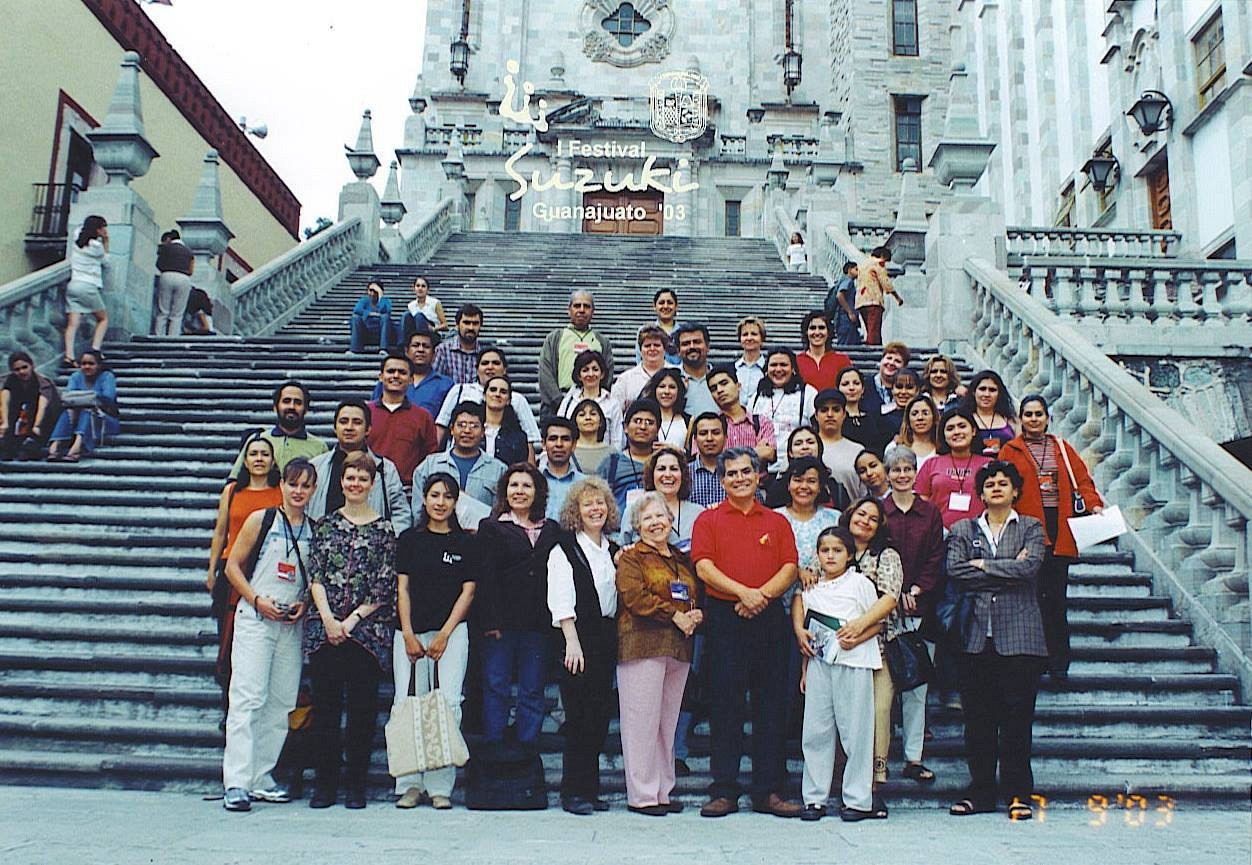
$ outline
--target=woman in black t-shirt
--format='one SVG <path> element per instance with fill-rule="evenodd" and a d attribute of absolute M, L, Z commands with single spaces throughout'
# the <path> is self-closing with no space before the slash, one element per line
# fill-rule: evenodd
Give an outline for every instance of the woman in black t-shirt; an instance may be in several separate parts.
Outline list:
<path fill-rule="evenodd" d="M 460 527 L 454 510 L 461 491 L 456 480 L 449 473 L 439 472 L 427 477 L 421 491 L 423 505 L 417 524 L 401 534 L 397 541 L 396 564 L 400 628 L 395 632 L 393 663 L 396 704 L 409 693 L 410 677 L 415 677 L 415 692 L 420 695 L 430 690 L 436 683 L 451 704 L 459 725 L 461 697 L 468 656 L 468 628 L 465 621 L 472 603 L 480 567 L 475 538 Z M 397 808 L 412 808 L 427 798 L 436 809 L 451 809 L 451 796 L 456 776 L 455 766 L 396 779 Z"/>

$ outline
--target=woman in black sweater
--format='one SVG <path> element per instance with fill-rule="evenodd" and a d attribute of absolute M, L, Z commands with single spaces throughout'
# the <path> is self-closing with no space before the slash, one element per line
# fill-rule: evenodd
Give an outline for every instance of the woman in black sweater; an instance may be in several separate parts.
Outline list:
<path fill-rule="evenodd" d="M 543 695 L 551 635 L 550 617 L 546 602 L 548 557 L 561 532 L 556 522 L 545 518 L 547 482 L 537 469 L 523 462 L 509 466 L 499 481 L 492 517 L 479 523 L 478 540 L 484 555 L 484 567 L 478 591 L 477 618 L 483 637 L 483 735 L 487 743 L 503 742 L 507 724 L 514 668 L 518 690 L 515 735 L 518 744 L 534 745 L 541 729 L 545 704 Z"/>

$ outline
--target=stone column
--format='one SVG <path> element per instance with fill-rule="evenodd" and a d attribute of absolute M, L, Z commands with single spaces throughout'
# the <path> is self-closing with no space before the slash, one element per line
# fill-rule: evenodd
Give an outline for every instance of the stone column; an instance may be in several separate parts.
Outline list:
<path fill-rule="evenodd" d="M 663 227 L 664 234 L 674 236 L 691 237 L 696 235 L 697 206 L 697 196 L 691 189 L 681 192 L 675 192 L 673 196 L 673 213 L 675 218 Z M 684 185 L 698 182 L 698 163 L 691 148 L 687 147 L 685 152 L 680 152 L 675 161 L 674 171 L 679 172 L 680 178 Z M 680 211 L 685 217 L 681 220 L 676 217 Z"/>
<path fill-rule="evenodd" d="M 888 313 L 884 319 L 883 340 L 901 340 L 907 344 L 916 345 L 928 341 L 930 312 L 926 290 L 926 278 L 922 270 L 925 260 L 925 243 L 928 226 L 925 210 L 925 203 L 920 189 L 918 168 L 912 158 L 907 158 L 903 164 L 896 222 L 885 244 L 892 252 L 892 261 L 905 271 L 892 279 L 904 302 L 903 306 L 897 305 L 894 299 L 886 298 Z"/>
<path fill-rule="evenodd" d="M 377 172 L 380 162 L 373 149 L 371 112 L 367 108 L 363 113 L 362 121 L 355 147 L 345 147 L 350 167 L 358 181 L 345 184 L 339 196 L 338 218 L 340 222 L 359 216 L 362 223 L 357 256 L 358 264 L 367 265 L 377 263 L 380 235 L 381 203 L 376 190 L 368 181 Z"/>
<path fill-rule="evenodd" d="M 70 209 L 68 243 L 72 244 L 87 215 L 100 215 L 107 221 L 110 241 L 104 295 L 110 321 L 110 334 L 147 334 L 151 332 L 154 301 L 155 260 L 160 230 L 155 221 L 153 210 L 143 197 L 129 187 L 131 181 L 146 174 L 153 159 L 159 155 L 146 139 L 139 90 L 140 56 L 133 51 L 123 54 L 120 73 L 104 122 L 86 135 L 93 148 L 95 160 L 110 178 L 107 184 L 87 188 Z"/>
<path fill-rule="evenodd" d="M 469 230 L 469 222 L 470 216 L 466 199 L 466 187 L 463 151 L 459 133 L 454 131 L 450 138 L 447 154 L 441 163 L 445 176 L 445 181 L 440 185 L 439 200 L 450 197 L 453 201 L 452 214 L 452 230 L 457 232 Z"/>
<path fill-rule="evenodd" d="M 214 329 L 219 333 L 229 334 L 233 332 L 233 301 L 229 285 L 222 274 L 219 263 L 233 235 L 223 220 L 219 175 L 219 157 L 216 150 L 209 150 L 204 157 L 204 166 L 191 206 L 186 215 L 177 220 L 182 240 L 195 255 L 194 285 L 207 293 L 213 304 Z"/>
<path fill-rule="evenodd" d="M 406 252 L 404 242 L 397 225 L 405 214 L 406 208 L 400 196 L 398 177 L 398 161 L 392 160 L 389 167 L 388 178 L 380 205 L 381 217 L 384 223 L 380 236 L 380 242 L 392 263 L 406 263 Z"/>

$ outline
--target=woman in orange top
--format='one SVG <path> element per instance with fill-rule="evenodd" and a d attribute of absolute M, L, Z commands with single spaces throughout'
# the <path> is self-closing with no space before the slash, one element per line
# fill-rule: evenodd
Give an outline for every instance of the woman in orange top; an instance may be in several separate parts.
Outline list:
<path fill-rule="evenodd" d="M 223 709 L 226 705 L 230 679 L 230 664 L 234 617 L 233 613 L 240 595 L 231 587 L 222 572 L 238 532 L 249 515 L 256 511 L 281 506 L 280 474 L 271 442 L 259 432 L 251 435 L 245 443 L 243 465 L 237 477 L 229 481 L 220 495 L 216 522 L 212 537 L 206 586 L 213 599 L 212 611 L 218 626 L 219 648 L 216 667 L 216 676 L 222 689 Z"/>
<path fill-rule="evenodd" d="M 1055 679 L 1067 676 L 1070 656 L 1066 601 L 1068 570 L 1078 553 L 1068 522 L 1080 501 L 1085 512 L 1094 514 L 1103 511 L 1103 503 L 1085 464 L 1075 449 L 1058 436 L 1046 433 L 1050 418 L 1046 400 L 1037 394 L 1022 398 L 1018 412 L 1022 432 L 1002 447 L 999 457 L 1017 467 L 1024 481 L 1021 495 L 1015 506 L 1018 513 L 1038 518 L 1045 525 L 1046 555 L 1038 576 L 1041 609 L 1048 648 L 1050 672 Z"/>

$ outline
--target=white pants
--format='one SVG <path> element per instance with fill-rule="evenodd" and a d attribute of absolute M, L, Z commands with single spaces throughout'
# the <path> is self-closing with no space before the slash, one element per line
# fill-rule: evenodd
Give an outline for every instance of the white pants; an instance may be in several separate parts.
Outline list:
<path fill-rule="evenodd" d="M 271 773 L 279 757 L 288 733 L 288 715 L 296 706 L 302 666 L 303 622 L 289 623 L 260 619 L 250 605 L 242 599 L 237 607 L 231 660 L 232 666 L 223 767 L 224 788 L 262 789 L 275 785 Z"/>
<path fill-rule="evenodd" d="M 906 763 L 922 762 L 926 717 L 926 704 L 928 687 L 925 683 L 916 688 L 900 693 L 903 725 L 903 750 Z M 935 644 L 927 641 L 926 646 L 932 662 L 935 654 Z M 919 619 L 909 618 L 907 622 L 910 629 L 915 628 Z"/>
<path fill-rule="evenodd" d="M 804 804 L 825 806 L 830 794 L 837 743 L 841 742 L 848 757 L 843 776 L 842 799 L 846 807 L 863 811 L 871 810 L 874 736 L 874 707 L 873 670 L 866 668 L 857 668 L 810 659 L 807 666 L 806 689 L 802 734 L 803 767 L 802 790 Z"/>
<path fill-rule="evenodd" d="M 166 271 L 159 274 L 157 285 L 157 314 L 155 328 L 155 335 L 181 335 L 181 325 L 192 285 L 190 275 L 175 271 Z"/>
<path fill-rule="evenodd" d="M 457 626 L 449 637 L 445 651 L 438 664 L 439 687 L 452 709 L 457 724 L 460 725 L 464 678 L 468 660 L 468 626 L 463 622 Z M 456 766 L 450 766 L 442 769 L 396 778 L 395 791 L 402 794 L 410 787 L 425 790 L 429 795 L 451 797 L 456 778 Z M 397 628 L 393 643 L 393 668 L 395 692 L 393 705 L 397 705 L 408 695 L 411 667 L 401 630 Z M 427 656 L 416 661 L 415 694 L 420 695 L 428 692 L 434 676 L 433 663 Z M 438 632 L 428 631 L 417 635 L 423 646 L 427 648 Z"/>

